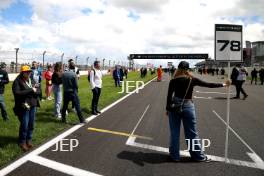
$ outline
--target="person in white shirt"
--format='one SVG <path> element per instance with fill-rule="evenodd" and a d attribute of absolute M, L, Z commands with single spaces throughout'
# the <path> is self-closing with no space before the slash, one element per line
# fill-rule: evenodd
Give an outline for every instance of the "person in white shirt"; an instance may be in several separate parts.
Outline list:
<path fill-rule="evenodd" d="M 90 76 L 90 80 L 91 88 L 93 93 L 93 97 L 91 106 L 92 112 L 93 115 L 97 115 L 101 113 L 98 109 L 98 104 L 101 92 L 102 84 L 102 73 L 100 69 L 100 63 L 99 61 L 95 61 L 94 64 L 94 69 L 92 69 L 89 75 Z"/>

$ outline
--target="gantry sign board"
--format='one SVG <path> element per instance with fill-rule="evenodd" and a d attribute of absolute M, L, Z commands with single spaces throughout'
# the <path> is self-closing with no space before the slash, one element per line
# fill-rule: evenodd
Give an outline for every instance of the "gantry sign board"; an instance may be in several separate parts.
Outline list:
<path fill-rule="evenodd" d="M 242 37 L 243 27 L 240 25 L 220 24 L 215 24 L 215 60 L 218 61 L 224 61 L 241 62 L 242 60 L 243 48 L 242 43 Z"/>
<path fill-rule="evenodd" d="M 208 54 L 130 54 L 129 58 L 130 60 L 137 59 L 208 59 Z"/>

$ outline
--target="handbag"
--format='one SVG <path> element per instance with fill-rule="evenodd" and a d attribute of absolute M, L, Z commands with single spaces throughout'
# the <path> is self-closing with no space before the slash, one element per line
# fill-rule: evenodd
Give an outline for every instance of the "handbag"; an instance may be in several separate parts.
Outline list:
<path fill-rule="evenodd" d="M 192 78 L 190 77 L 189 83 L 184 96 L 182 100 L 180 101 L 175 101 L 176 96 L 175 98 L 173 95 L 172 100 L 170 105 L 170 109 L 175 112 L 180 113 L 183 111 L 183 106 L 185 99 L 186 96 L 189 90 Z"/>

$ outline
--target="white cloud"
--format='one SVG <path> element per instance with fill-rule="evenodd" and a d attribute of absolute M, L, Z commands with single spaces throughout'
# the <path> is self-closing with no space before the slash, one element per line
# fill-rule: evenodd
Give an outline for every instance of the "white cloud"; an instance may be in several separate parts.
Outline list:
<path fill-rule="evenodd" d="M 159 11 L 163 5 L 167 4 L 169 0 L 126 0 L 128 1 L 122 0 L 109 0 L 109 4 L 113 4 L 115 6 L 128 9 L 129 10 L 136 11 L 141 13 L 154 12 Z"/>
<path fill-rule="evenodd" d="M 28 0 L 33 9 L 32 24 L 10 24 L 7 26 L 0 26 L 1 37 L 0 44 L 1 49 L 14 48 L 14 46 L 23 46 L 33 44 L 40 50 L 50 50 L 54 52 L 60 53 L 64 52 L 73 55 L 78 55 L 103 58 L 126 59 L 127 54 L 134 53 L 208 53 L 213 57 L 214 47 L 214 23 L 235 23 L 244 25 L 244 39 L 252 41 L 259 40 L 264 40 L 264 25 L 258 21 L 252 21 L 248 23 L 237 17 L 262 16 L 264 7 L 260 1 L 254 0 L 259 5 L 254 5 L 253 1 L 245 0 L 184 0 L 132 0 L 110 0 L 106 1 L 98 0 L 89 1 L 85 0 L 64 0 L 62 4 L 60 0 Z M 128 16 L 131 11 L 140 17 L 136 20 Z M 87 15 L 83 10 L 92 11 Z"/>

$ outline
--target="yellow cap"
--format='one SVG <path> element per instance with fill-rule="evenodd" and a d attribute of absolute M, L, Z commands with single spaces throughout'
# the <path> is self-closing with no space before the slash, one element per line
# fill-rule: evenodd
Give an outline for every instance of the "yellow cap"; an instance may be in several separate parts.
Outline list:
<path fill-rule="evenodd" d="M 21 68 L 21 72 L 31 72 L 32 71 L 28 65 L 23 65 Z"/>

